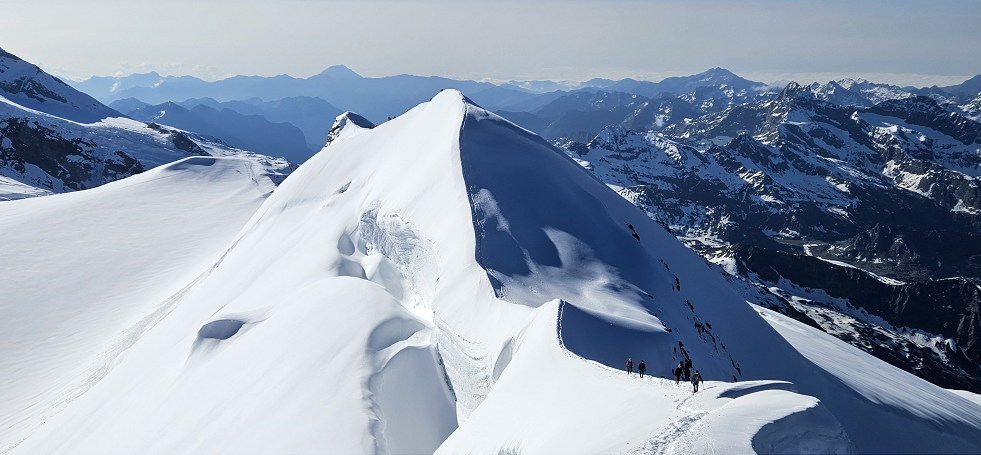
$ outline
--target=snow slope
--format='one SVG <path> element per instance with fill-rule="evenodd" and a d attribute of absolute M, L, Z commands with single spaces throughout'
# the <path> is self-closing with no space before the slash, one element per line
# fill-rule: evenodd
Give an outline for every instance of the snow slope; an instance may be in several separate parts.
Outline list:
<path fill-rule="evenodd" d="M 796 452 L 975 452 L 981 449 L 981 406 L 887 366 L 876 366 L 889 380 L 849 382 L 839 366 L 798 345 L 807 341 L 772 324 L 730 288 L 721 275 L 649 218 L 544 140 L 470 103 L 458 91 L 446 90 L 400 117 L 375 127 L 343 114 L 328 146 L 300 167 L 277 188 L 208 270 L 170 301 L 166 314 L 145 330 L 105 376 L 14 449 L 13 453 L 327 453 L 590 452 L 679 453 L 719 451 Z M 687 357 L 709 382 L 699 396 L 658 377 Z M 653 378 L 641 380 L 618 371 L 627 357 L 644 359 Z M 815 351 L 853 360 L 857 350 L 821 342 Z M 630 406 L 656 414 L 638 419 Z"/>
<path fill-rule="evenodd" d="M 36 66 L 0 49 L 0 95 L 22 106 L 52 115 L 82 123 L 93 123 L 108 117 L 123 117 L 120 113 L 104 105 L 93 98 L 71 87 L 60 80 L 51 76 Z"/>
<path fill-rule="evenodd" d="M 0 201 L 12 200 L 54 194 L 49 190 L 29 185 L 9 177 L 0 175 Z"/>
<path fill-rule="evenodd" d="M 642 378 L 580 359 L 562 347 L 555 335 L 555 320 L 560 318 L 565 304 L 554 301 L 543 306 L 535 319 L 521 335 L 520 348 L 483 404 L 440 448 L 439 453 L 714 453 L 850 453 L 854 451 L 843 429 L 815 398 L 798 394 L 793 384 L 779 381 L 707 382 L 698 394 L 693 394 L 690 384 L 653 376 Z M 789 415 L 797 425 L 757 437 L 761 429 Z M 516 403 L 527 403 L 516 413 Z"/>
<path fill-rule="evenodd" d="M 800 353 L 844 386 L 840 394 L 826 401 L 834 400 L 836 406 L 852 411 L 835 413 L 851 434 L 892 433 L 896 438 L 892 442 L 884 438 L 874 447 L 858 447 L 865 452 L 966 453 L 977 451 L 977 426 L 981 418 L 981 406 L 966 395 L 938 387 L 902 371 L 840 340 L 774 311 L 754 306 L 764 319 Z M 959 445 L 954 434 L 969 435 L 975 431 L 973 445 Z M 802 389 L 816 378 L 798 377 L 797 383 Z M 872 412 L 864 405 L 863 400 L 878 404 L 879 408 Z M 926 425 L 910 425 L 910 420 L 921 420 Z"/>
<path fill-rule="evenodd" d="M 229 241 L 275 187 L 268 178 L 257 176 L 261 167 L 251 160 L 239 158 L 192 157 L 90 190 L 0 203 L 0 347 L 0 369 L 6 373 L 0 377 L 0 452 L 12 447 L 69 402 L 100 380 L 152 323 L 164 316 L 185 285 L 193 281 L 219 257 Z"/>

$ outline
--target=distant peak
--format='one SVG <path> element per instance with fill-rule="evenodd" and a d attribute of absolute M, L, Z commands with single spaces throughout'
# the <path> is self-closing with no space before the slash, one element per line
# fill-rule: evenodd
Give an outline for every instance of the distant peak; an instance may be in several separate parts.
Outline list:
<path fill-rule="evenodd" d="M 811 93 L 811 87 L 802 85 L 795 81 L 791 81 L 780 93 L 777 98 L 779 100 L 786 100 L 791 101 L 797 98 L 798 95 L 805 92 Z"/>
<path fill-rule="evenodd" d="M 703 73 L 704 74 L 730 75 L 735 75 L 735 74 L 728 70 L 724 68 L 720 67 L 716 67 L 708 70 Z"/>
<path fill-rule="evenodd" d="M 327 76 L 338 79 L 361 79 L 361 76 L 352 70 L 347 67 L 343 65 L 334 65 L 324 70 L 320 75 Z"/>
<path fill-rule="evenodd" d="M 726 81 L 737 78 L 739 77 L 727 69 L 716 67 L 690 77 L 705 80 L 710 80 Z"/>

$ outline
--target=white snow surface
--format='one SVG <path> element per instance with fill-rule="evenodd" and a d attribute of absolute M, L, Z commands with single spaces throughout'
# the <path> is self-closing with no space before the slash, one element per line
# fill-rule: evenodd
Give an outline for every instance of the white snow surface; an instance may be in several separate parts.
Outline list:
<path fill-rule="evenodd" d="M 163 316 L 183 288 L 212 264 L 274 186 L 267 178 L 252 180 L 258 166 L 251 160 L 236 158 L 192 157 L 90 190 L 0 203 L 0 347 L 0 415 L 0 451 L 7 450 L 103 377 L 122 354 L 155 321 Z"/>
<path fill-rule="evenodd" d="M 896 442 L 882 441 L 874 448 L 867 448 L 862 451 L 885 453 L 971 453 L 977 451 L 977 446 L 966 445 L 960 446 L 952 436 L 958 433 L 957 427 L 966 424 L 976 427 L 981 420 L 981 406 L 976 399 L 942 388 L 922 380 L 910 380 L 912 376 L 834 337 L 771 310 L 755 306 L 753 307 L 797 350 L 816 365 L 842 383 L 853 396 L 839 396 L 835 399 L 853 401 L 860 397 L 889 409 L 890 413 L 877 413 L 857 412 L 836 414 L 853 436 L 858 432 L 875 432 L 891 427 L 897 438 Z M 931 422 L 924 426 L 910 425 L 905 421 L 909 416 Z M 900 441 L 933 441 L 929 444 L 919 443 L 913 448 Z M 954 446 L 947 445 L 944 440 L 949 440 Z M 803 388 L 803 380 L 797 383 Z"/>
<path fill-rule="evenodd" d="M 50 190 L 35 187 L 6 176 L 0 175 L 0 201 L 12 200 L 53 194 Z"/>
<path fill-rule="evenodd" d="M 951 392 L 969 400 L 981 406 L 981 395 L 968 391 L 963 390 L 947 389 Z"/>
<path fill-rule="evenodd" d="M 289 176 L 265 201 L 233 239 L 187 235 L 147 242 L 163 252 L 192 242 L 199 255 L 176 276 L 141 268 L 127 277 L 81 259 L 56 277 L 42 266 L 22 267 L 22 285 L 2 280 L 4 289 L 47 289 L 31 283 L 64 280 L 105 269 L 88 287 L 119 300 L 59 301 L 65 307 L 35 307 L 27 297 L 3 305 L 1 323 L 41 326 L 41 334 L 5 330 L 3 346 L 24 346 L 23 355 L 10 356 L 9 380 L 25 389 L 0 389 L 0 402 L 14 411 L 0 429 L 3 447 L 18 453 L 723 453 L 981 452 L 981 406 L 887 365 L 831 337 L 747 304 L 720 275 L 653 221 L 545 141 L 476 106 L 454 90 L 445 90 L 431 100 L 380 126 L 343 133 Z M 128 341 L 80 393 L 42 386 L 60 411 L 50 416 L 27 389 L 35 379 L 66 381 L 65 352 L 35 358 L 25 353 L 40 340 L 59 340 L 80 332 L 123 336 Z M 688 385 L 661 379 L 687 355 L 705 378 L 704 390 L 692 395 Z M 127 221 L 157 236 L 174 214 L 145 210 Z M 63 236 L 82 229 L 53 212 L 35 223 Z M 81 197 L 124 188 L 137 178 L 172 186 L 146 174 L 67 196 Z M 645 361 L 649 377 L 642 379 L 621 370 L 626 357 Z M 50 198 L 0 203 L 0 239 L 19 228 L 6 226 L 3 208 Z M 111 208 L 130 194 L 123 190 L 98 205 Z M 182 229 L 210 218 L 188 212 Z M 97 341 L 69 347 L 97 353 Z M 41 361 L 53 372 L 24 373 Z M 51 250 L 73 242 L 64 238 L 49 242 Z M 108 308 L 127 310 L 96 319 Z"/>

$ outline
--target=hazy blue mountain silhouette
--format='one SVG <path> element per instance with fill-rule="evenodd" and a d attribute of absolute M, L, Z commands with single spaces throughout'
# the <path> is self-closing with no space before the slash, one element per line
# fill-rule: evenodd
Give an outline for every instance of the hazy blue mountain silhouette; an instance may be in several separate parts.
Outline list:
<path fill-rule="evenodd" d="M 737 91 L 744 90 L 762 89 L 767 85 L 745 79 L 723 68 L 714 68 L 692 76 L 670 77 L 658 82 L 638 81 L 631 79 L 625 79 L 605 88 L 604 90 L 624 92 L 649 97 L 653 97 L 662 93 L 684 94 L 692 91 L 699 87 L 726 85 Z"/>
<path fill-rule="evenodd" d="M 242 149 L 285 158 L 295 163 L 301 163 L 314 154 L 307 144 L 303 133 L 292 124 L 271 122 L 261 115 L 244 115 L 226 107 L 220 110 L 201 104 L 188 109 L 176 103 L 168 102 L 157 105 L 148 105 L 126 112 L 129 117 L 146 122 L 154 122 L 205 135 L 213 136 L 232 146 Z"/>
<path fill-rule="evenodd" d="M 279 100 L 300 96 L 320 98 L 339 109 L 358 112 L 376 123 L 398 115 L 431 97 L 442 89 L 453 88 L 475 97 L 476 102 L 486 104 L 492 108 L 515 101 L 533 97 L 533 93 L 514 88 L 502 88 L 487 82 L 464 81 L 445 78 L 402 75 L 377 78 L 366 78 L 343 66 L 333 66 L 318 74 L 307 78 L 296 78 L 285 75 L 271 77 L 249 76 L 236 76 L 213 82 L 190 77 L 154 77 L 153 73 L 116 78 L 94 77 L 82 82 L 73 83 L 75 87 L 106 103 L 131 97 L 150 104 L 194 98 L 211 98 L 221 102 L 257 98 L 264 100 Z"/>
<path fill-rule="evenodd" d="M 308 148 L 314 151 L 319 151 L 326 143 L 328 134 L 335 118 L 344 112 L 321 98 L 302 96 L 297 96 L 274 101 L 264 101 L 259 98 L 221 102 L 211 98 L 192 98 L 177 104 L 189 109 L 200 104 L 219 110 L 230 109 L 243 115 L 263 115 L 268 121 L 289 123 L 300 129 L 304 134 Z"/>

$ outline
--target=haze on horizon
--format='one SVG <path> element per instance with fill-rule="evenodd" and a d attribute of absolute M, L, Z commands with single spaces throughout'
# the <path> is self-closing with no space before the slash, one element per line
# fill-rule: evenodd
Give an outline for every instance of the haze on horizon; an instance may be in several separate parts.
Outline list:
<path fill-rule="evenodd" d="M 164 75 L 192 75 L 209 81 L 237 75 L 308 77 L 338 63 L 368 77 L 407 74 L 493 81 L 522 80 L 584 81 L 596 77 L 653 80 L 698 73 L 713 67 L 724 67 L 744 77 L 763 82 L 795 80 L 809 82 L 851 77 L 901 85 L 951 85 L 981 72 L 981 1 L 866 0 L 860 1 L 571 1 L 421 1 L 217 0 L 202 2 L 179 0 L 163 3 L 146 0 L 34 0 L 30 2 L 0 0 L 0 47 L 33 62 L 56 75 L 72 79 L 155 71 Z"/>

